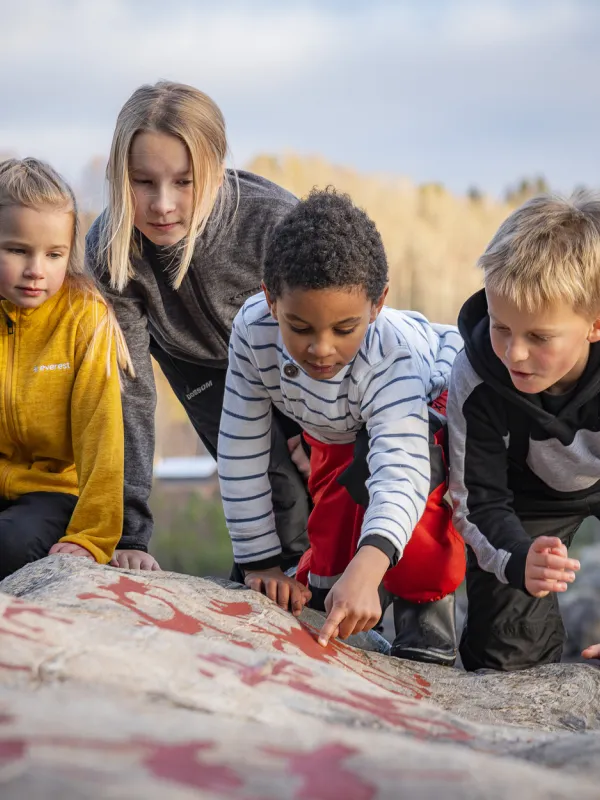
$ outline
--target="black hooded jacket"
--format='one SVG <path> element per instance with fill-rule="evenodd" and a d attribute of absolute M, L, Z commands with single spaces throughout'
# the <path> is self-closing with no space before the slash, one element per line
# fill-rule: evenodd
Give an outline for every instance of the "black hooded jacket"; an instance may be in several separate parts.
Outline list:
<path fill-rule="evenodd" d="M 493 352 L 489 331 L 489 319 L 485 292 L 481 290 L 466 301 L 459 315 L 459 329 L 466 346 L 454 362 L 448 401 L 448 414 L 450 445 L 450 489 L 455 510 L 455 525 L 473 550 L 482 569 L 495 573 L 500 581 L 524 590 L 525 560 L 532 541 L 521 524 L 520 519 L 577 515 L 586 516 L 600 513 L 600 343 L 592 344 L 587 365 L 575 388 L 565 396 L 522 393 L 514 387 L 507 369 Z"/>

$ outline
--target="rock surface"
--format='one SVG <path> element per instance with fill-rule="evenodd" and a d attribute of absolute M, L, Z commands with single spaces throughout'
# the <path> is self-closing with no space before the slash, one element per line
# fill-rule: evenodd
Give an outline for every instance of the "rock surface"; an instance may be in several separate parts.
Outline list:
<path fill-rule="evenodd" d="M 477 674 L 397 660 L 338 642 L 322 650 L 313 637 L 323 618 L 306 611 L 299 622 L 263 597 L 231 584 L 169 573 L 140 573 L 103 567 L 75 558 L 55 556 L 29 566 L 0 583 L 0 796 L 5 800 L 155 799 L 230 798 L 245 800 L 338 800 L 518 798 L 600 798 L 600 670 L 589 665 L 563 664 L 512 674 Z"/>

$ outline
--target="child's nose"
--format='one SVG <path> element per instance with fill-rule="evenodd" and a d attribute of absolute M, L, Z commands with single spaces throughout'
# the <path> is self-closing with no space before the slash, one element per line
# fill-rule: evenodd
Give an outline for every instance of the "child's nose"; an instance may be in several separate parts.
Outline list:
<path fill-rule="evenodd" d="M 45 274 L 42 257 L 34 255 L 27 262 L 24 272 L 24 277 L 33 280 L 39 280 L 43 278 Z"/>
<path fill-rule="evenodd" d="M 506 357 L 509 363 L 519 363 L 527 360 L 528 356 L 528 350 L 524 343 L 518 340 L 511 339 L 507 345 L 506 352 Z"/>
<path fill-rule="evenodd" d="M 155 214 L 164 215 L 173 211 L 176 206 L 172 191 L 167 187 L 159 187 L 151 202 L 151 209 Z"/>
<path fill-rule="evenodd" d="M 335 349 L 327 338 L 323 337 L 319 337 L 318 339 L 313 340 L 309 348 L 313 355 L 318 358 L 325 358 L 331 356 L 335 351 Z"/>

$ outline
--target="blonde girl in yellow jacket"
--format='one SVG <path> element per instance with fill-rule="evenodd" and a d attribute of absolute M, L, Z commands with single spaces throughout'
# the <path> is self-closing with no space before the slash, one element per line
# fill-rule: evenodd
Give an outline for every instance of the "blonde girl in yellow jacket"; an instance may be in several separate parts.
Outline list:
<path fill-rule="evenodd" d="M 85 275 L 79 245 L 79 221 L 74 197 L 70 188 L 52 168 L 32 158 L 21 160 L 11 159 L 0 163 L 0 580 L 29 562 L 54 553 L 85 557 L 108 564 L 122 532 L 124 443 L 119 368 L 131 369 L 127 349 L 116 320 L 90 278 Z"/>

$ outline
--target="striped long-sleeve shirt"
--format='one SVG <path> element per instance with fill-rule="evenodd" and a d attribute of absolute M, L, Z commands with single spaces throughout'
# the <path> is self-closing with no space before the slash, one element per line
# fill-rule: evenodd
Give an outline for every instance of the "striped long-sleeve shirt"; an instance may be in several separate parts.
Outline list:
<path fill-rule="evenodd" d="M 328 444 L 353 442 L 359 429 L 366 424 L 370 440 L 368 492 L 370 500 L 360 537 L 379 535 L 391 543 L 400 557 L 425 507 L 430 481 L 427 404 L 447 389 L 451 366 L 463 344 L 455 327 L 430 324 L 422 315 L 384 307 L 374 323 L 370 324 L 357 356 L 332 379 L 316 380 L 308 376 L 286 351 L 277 322 L 271 316 L 263 293 L 248 299 L 234 320 L 229 349 L 229 362 L 218 446 L 218 468 L 224 510 L 236 561 L 243 565 L 275 557 L 282 550 L 275 528 L 268 471 L 270 453 L 272 404 L 299 424 L 308 434 Z"/>

